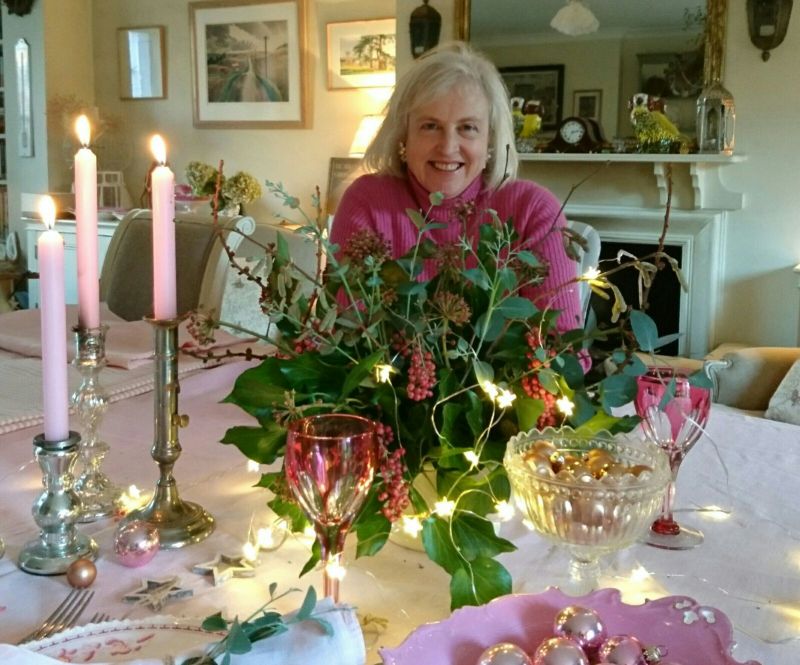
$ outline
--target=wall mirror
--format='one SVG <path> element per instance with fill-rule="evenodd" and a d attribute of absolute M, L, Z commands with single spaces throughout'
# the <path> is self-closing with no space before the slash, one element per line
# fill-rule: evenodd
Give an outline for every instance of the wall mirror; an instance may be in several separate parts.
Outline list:
<path fill-rule="evenodd" d="M 120 95 L 120 99 L 149 99 L 166 98 L 165 31 L 163 26 L 118 28 L 118 46 Z"/>
<path fill-rule="evenodd" d="M 537 0 L 537 11 L 531 11 L 529 0 L 455 0 L 456 34 L 471 43 L 491 58 L 500 69 L 564 65 L 563 93 L 559 117 L 580 114 L 589 100 L 593 102 L 593 116 L 600 121 L 608 138 L 631 135 L 631 128 L 627 103 L 635 93 L 647 91 L 666 100 L 668 113 L 684 133 L 694 135 L 696 98 L 705 81 L 720 73 L 727 0 L 685 0 L 678 2 L 659 0 L 616 0 L 612 2 L 584 1 L 598 19 L 600 26 L 596 32 L 575 37 L 560 34 L 550 27 L 550 21 L 565 4 L 565 0 Z"/>

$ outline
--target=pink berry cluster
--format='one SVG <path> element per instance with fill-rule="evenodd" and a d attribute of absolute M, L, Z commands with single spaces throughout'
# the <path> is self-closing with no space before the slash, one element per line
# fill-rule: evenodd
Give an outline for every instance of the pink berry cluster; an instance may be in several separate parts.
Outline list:
<path fill-rule="evenodd" d="M 410 505 L 409 486 L 405 479 L 405 473 L 406 469 L 404 461 L 405 449 L 399 448 L 390 453 L 388 448 L 394 439 L 394 434 L 391 428 L 377 421 L 376 426 L 377 437 L 383 452 L 382 459 L 378 472 L 383 484 L 381 490 L 378 495 L 378 499 L 383 503 L 382 512 L 385 517 L 393 522 L 400 518 L 404 510 Z"/>
<path fill-rule="evenodd" d="M 316 351 L 319 345 L 318 340 L 319 327 L 320 323 L 317 319 L 311 322 L 310 328 L 306 329 L 299 337 L 294 340 L 294 352 L 299 355 L 300 354 L 311 351 Z"/>
<path fill-rule="evenodd" d="M 522 378 L 521 383 L 523 389 L 530 398 L 543 401 L 544 409 L 537 421 L 537 429 L 543 429 L 548 426 L 555 427 L 560 423 L 556 408 L 556 396 L 545 389 L 538 378 L 538 374 L 535 373 Z M 538 331 L 530 331 L 526 337 L 528 344 L 532 350 L 538 348 L 541 344 L 541 339 Z M 536 370 L 548 364 L 535 357 L 534 352 L 528 352 L 527 356 L 530 370 Z M 548 356 L 552 357 L 556 354 L 552 348 L 547 351 Z"/>
<path fill-rule="evenodd" d="M 428 351 L 423 352 L 418 346 L 412 351 L 408 371 L 408 376 L 407 393 L 409 398 L 415 401 L 420 401 L 433 396 L 432 388 L 436 382 L 436 366 L 433 361 L 432 354 Z"/>

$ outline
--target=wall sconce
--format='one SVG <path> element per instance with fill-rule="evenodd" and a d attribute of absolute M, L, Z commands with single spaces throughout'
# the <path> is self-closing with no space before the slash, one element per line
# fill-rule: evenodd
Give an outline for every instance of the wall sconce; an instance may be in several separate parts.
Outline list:
<path fill-rule="evenodd" d="M 424 4 L 418 7 L 412 11 L 409 24 L 411 48 L 412 54 L 415 59 L 438 44 L 441 27 L 441 16 L 438 11 L 428 5 L 429 0 L 423 0 Z"/>
<path fill-rule="evenodd" d="M 747 0 L 746 10 L 747 12 L 749 33 L 752 43 L 758 48 L 762 50 L 762 60 L 766 62 L 770 56 L 769 50 L 775 48 L 783 42 L 786 34 L 792 7 L 792 0 Z"/>

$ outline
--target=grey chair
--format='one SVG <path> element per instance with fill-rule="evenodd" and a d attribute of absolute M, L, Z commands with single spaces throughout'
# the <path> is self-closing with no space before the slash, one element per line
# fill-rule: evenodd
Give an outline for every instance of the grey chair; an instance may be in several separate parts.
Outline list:
<path fill-rule="evenodd" d="M 214 226 L 211 216 L 179 215 L 175 219 L 176 234 L 177 308 L 179 315 L 200 307 L 220 311 L 230 264 L 219 235 L 224 238 L 231 249 L 236 250 L 244 238 L 255 230 L 255 221 L 250 217 L 219 218 L 218 227 Z M 120 222 L 110 242 L 100 276 L 100 299 L 106 302 L 111 311 L 126 320 L 136 320 L 152 315 L 152 215 L 150 209 L 135 209 L 128 212 Z"/>

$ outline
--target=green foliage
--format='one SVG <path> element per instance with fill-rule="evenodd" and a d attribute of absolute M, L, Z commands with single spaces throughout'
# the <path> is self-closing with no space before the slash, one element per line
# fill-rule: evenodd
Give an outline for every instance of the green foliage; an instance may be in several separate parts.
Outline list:
<path fill-rule="evenodd" d="M 190 658 L 184 661 L 184 665 L 213 665 L 217 662 L 230 664 L 232 655 L 239 655 L 251 652 L 255 643 L 286 632 L 292 624 L 308 621 L 314 621 L 325 635 L 330 636 L 334 633 L 331 624 L 323 618 L 322 614 L 313 613 L 317 603 L 317 596 L 313 587 L 309 587 L 300 608 L 292 617 L 288 618 L 275 611 L 268 611 L 268 607 L 281 598 L 300 589 L 290 589 L 276 596 L 277 584 L 272 582 L 269 587 L 269 600 L 245 620 L 240 622 L 238 616 L 228 622 L 219 612 L 206 617 L 201 626 L 203 630 L 216 633 L 225 632 L 225 637 L 209 646 L 206 655 Z"/>
<path fill-rule="evenodd" d="M 370 232 L 360 232 L 343 252 L 328 242 L 324 216 L 318 207 L 316 220 L 308 217 L 297 232 L 316 245 L 320 262 L 310 274 L 293 263 L 285 240 L 267 248 L 264 272 L 258 277 L 264 313 L 279 330 L 278 353 L 240 375 L 226 400 L 243 408 L 258 424 L 231 428 L 222 439 L 259 463 L 271 463 L 284 452 L 286 422 L 317 412 L 359 413 L 392 430 L 387 455 L 402 449 L 407 484 L 427 469 L 435 480 L 435 498 L 411 488 L 411 510 L 422 522 L 422 541 L 429 558 L 449 573 L 452 607 L 482 603 L 511 590 L 511 577 L 495 557 L 514 548 L 513 544 L 497 536 L 487 516 L 496 511 L 498 502 L 509 500 L 510 487 L 502 461 L 507 440 L 519 431 L 537 428 L 550 421 L 588 431 L 630 431 L 639 421 L 634 417 L 614 417 L 612 409 L 630 403 L 636 392 L 636 377 L 646 369 L 633 350 L 654 351 L 660 342 L 653 321 L 644 313 L 630 308 L 603 274 L 586 279 L 594 291 L 614 300 L 619 321 L 611 330 L 557 330 L 557 312 L 539 310 L 522 292 L 543 282 L 546 269 L 535 254 L 518 246 L 513 220 L 502 220 L 491 210 L 488 222 L 480 224 L 477 247 L 462 238 L 453 248 L 437 248 L 427 236 L 434 225 L 422 211 L 406 211 L 418 232 L 418 242 L 403 257 L 391 258 L 384 240 Z M 385 513 L 391 481 L 379 471 L 364 507 L 354 524 L 358 556 L 376 555 L 388 540 L 391 524 Z M 274 493 L 269 505 L 298 531 L 308 524 L 278 475 L 266 474 L 259 484 Z M 293 211 L 304 215 L 297 200 L 286 193 L 280 184 L 267 183 L 268 189 Z M 419 278 L 425 261 L 441 261 L 437 276 L 427 281 Z M 619 347 L 610 353 L 593 349 L 594 339 L 619 339 Z M 653 264 L 637 260 L 631 264 L 650 285 Z M 433 502 L 443 499 L 453 502 L 453 513 L 441 515 Z M 611 376 L 597 370 L 609 354 L 617 369 Z M 303 567 L 302 575 L 319 563 L 318 546 Z M 585 374 L 584 362 L 592 361 L 594 368 Z M 441 195 L 431 195 L 431 205 L 438 205 Z M 557 397 L 563 412 L 553 406 Z"/>

